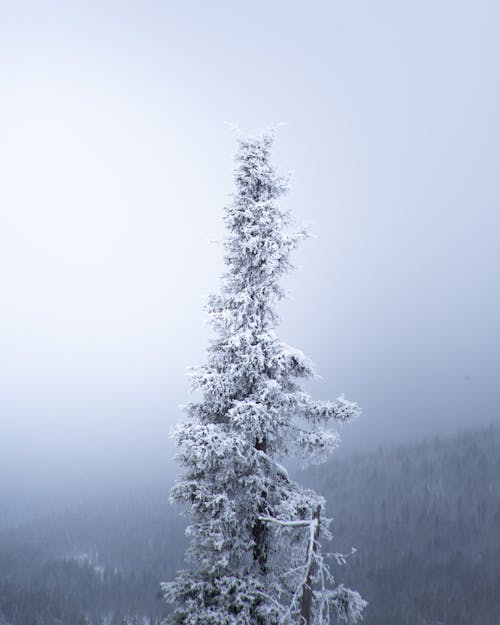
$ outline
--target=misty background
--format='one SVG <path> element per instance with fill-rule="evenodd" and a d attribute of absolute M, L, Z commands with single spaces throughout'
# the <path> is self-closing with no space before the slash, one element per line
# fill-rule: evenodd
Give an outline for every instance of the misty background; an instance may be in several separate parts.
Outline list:
<path fill-rule="evenodd" d="M 285 201 L 299 223 L 310 222 L 318 238 L 305 242 L 295 256 L 299 269 L 286 281 L 293 297 L 282 304 L 281 338 L 312 356 L 322 377 L 309 388 L 317 398 L 332 399 L 342 393 L 362 406 L 363 416 L 344 431 L 340 455 L 498 421 L 499 321 L 500 79 L 499 4 L 493 1 L 459 2 L 437 2 L 212 2 L 2 2 L 0 9 L 0 285 L 0 487 L 23 510 L 23 492 L 50 506 L 50 492 L 87 489 L 163 476 L 167 493 L 175 451 L 168 431 L 182 416 L 177 406 L 189 400 L 185 369 L 202 361 L 211 330 L 204 324 L 203 301 L 219 285 L 223 249 L 209 241 L 223 237 L 222 208 L 231 193 L 235 138 L 225 121 L 252 133 L 279 122 L 274 161 L 280 172 L 294 171 L 292 189 Z"/>

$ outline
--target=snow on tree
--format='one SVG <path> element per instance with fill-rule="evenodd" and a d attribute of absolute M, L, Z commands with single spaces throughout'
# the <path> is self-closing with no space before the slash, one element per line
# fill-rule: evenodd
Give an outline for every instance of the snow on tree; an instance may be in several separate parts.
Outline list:
<path fill-rule="evenodd" d="M 301 387 L 300 381 L 315 377 L 313 364 L 302 352 L 281 342 L 274 332 L 279 319 L 275 309 L 284 292 L 279 279 L 291 269 L 290 253 L 307 234 L 305 230 L 290 233 L 291 217 L 279 204 L 279 199 L 287 190 L 287 180 L 277 175 L 270 160 L 274 134 L 270 132 L 258 137 L 240 137 L 235 172 L 236 191 L 224 215 L 228 233 L 224 243 L 226 270 L 219 293 L 210 296 L 207 309 L 216 337 L 209 346 L 207 364 L 191 370 L 193 388 L 199 390 L 201 399 L 186 406 L 188 418 L 174 432 L 180 451 L 177 458 L 186 471 L 172 488 L 171 499 L 188 507 L 191 523 L 186 531 L 192 540 L 187 553 L 190 569 L 180 572 L 176 580 L 162 585 L 167 600 L 174 608 L 167 622 L 177 625 L 252 625 L 325 624 L 331 615 L 352 624 L 359 621 L 366 603 L 357 593 L 341 585 L 331 588 L 333 581 L 318 544 L 319 530 L 328 537 L 327 521 L 319 516 L 325 500 L 314 492 L 292 481 L 278 461 L 289 454 L 317 464 L 338 445 L 339 435 L 328 426 L 333 422 L 348 422 L 360 412 L 357 404 L 341 397 L 331 402 L 314 401 Z M 345 557 L 335 554 L 339 562 Z"/>

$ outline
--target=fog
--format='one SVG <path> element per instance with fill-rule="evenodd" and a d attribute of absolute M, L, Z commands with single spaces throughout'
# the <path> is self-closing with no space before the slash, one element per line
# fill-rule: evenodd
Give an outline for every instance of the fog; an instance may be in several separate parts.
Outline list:
<path fill-rule="evenodd" d="M 174 449 L 168 434 L 189 396 L 186 367 L 202 362 L 211 331 L 204 322 L 203 299 L 219 285 L 223 249 L 212 241 L 223 237 L 222 210 L 231 192 L 235 136 L 225 121 L 252 133 L 279 122 L 274 161 L 281 172 L 293 171 L 293 187 L 285 201 L 299 222 L 310 222 L 317 237 L 304 243 L 296 256 L 298 270 L 286 281 L 292 297 L 282 305 L 281 337 L 314 358 L 322 378 L 309 388 L 319 398 L 332 399 L 342 393 L 361 404 L 364 415 L 345 430 L 342 453 L 500 420 L 497 384 L 499 365 L 499 176 L 500 156 L 498 3 L 422 2 L 411 6 L 397 2 L 237 3 L 120 2 L 98 3 L 6 2 L 0 9 L 0 214 L 0 307 L 0 480 L 2 489 L 20 491 L 28 485 L 95 483 L 170 473 Z"/>

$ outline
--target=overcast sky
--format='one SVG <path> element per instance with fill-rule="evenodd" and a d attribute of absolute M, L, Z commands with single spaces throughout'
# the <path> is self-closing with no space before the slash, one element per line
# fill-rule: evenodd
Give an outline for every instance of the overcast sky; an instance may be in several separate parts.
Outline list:
<path fill-rule="evenodd" d="M 294 297 L 282 306 L 281 337 L 313 357 L 323 378 L 310 389 L 318 398 L 329 399 L 342 393 L 362 404 L 363 416 L 345 432 L 343 448 L 347 451 L 500 419 L 498 393 L 499 350 L 500 50 L 500 6 L 496 0 L 454 1 L 194 2 L 24 2 L 19 0 L 0 3 L 0 442 L 0 473 L 5 483 L 42 475 L 160 471 L 174 452 L 167 432 L 180 416 L 177 406 L 189 399 L 185 369 L 202 361 L 210 332 L 204 322 L 203 299 L 219 282 L 222 249 L 209 241 L 222 237 L 222 209 L 231 191 L 235 138 L 225 121 L 252 132 L 281 121 L 274 157 L 280 171 L 294 170 L 294 186 L 286 201 L 300 222 L 312 222 L 318 238 L 304 243 L 296 258 L 299 270 L 286 282 Z"/>

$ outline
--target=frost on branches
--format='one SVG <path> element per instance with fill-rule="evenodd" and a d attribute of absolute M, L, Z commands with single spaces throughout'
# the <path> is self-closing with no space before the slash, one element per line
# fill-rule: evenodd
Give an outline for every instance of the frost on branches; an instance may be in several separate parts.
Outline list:
<path fill-rule="evenodd" d="M 358 623 L 366 603 L 357 593 L 341 585 L 335 587 L 318 542 L 320 526 L 322 536 L 328 537 L 327 523 L 319 513 L 325 501 L 314 492 L 292 482 L 278 460 L 290 454 L 310 462 L 319 462 L 338 445 L 338 434 L 329 428 L 332 422 L 348 422 L 359 413 L 358 405 L 342 397 L 332 402 L 314 401 L 301 387 L 300 381 L 315 376 L 312 363 L 302 352 L 281 342 L 274 332 L 278 321 L 276 306 L 284 294 L 279 279 L 292 268 L 289 254 L 307 234 L 304 230 L 289 234 L 290 214 L 279 206 L 279 198 L 287 191 L 287 181 L 276 174 L 270 160 L 273 136 L 270 132 L 258 138 L 240 138 L 235 171 L 236 190 L 224 216 L 228 234 L 224 244 L 226 269 L 220 292 L 209 297 L 208 314 L 217 337 L 209 346 L 207 363 L 191 371 L 193 387 L 200 391 L 201 400 L 187 405 L 188 419 L 177 428 L 178 459 L 186 471 L 172 489 L 172 499 L 188 507 L 191 523 L 187 531 L 192 540 L 188 551 L 189 569 L 180 573 L 175 581 L 162 584 L 167 601 L 174 607 L 168 622 L 179 625 L 252 625 L 325 624 L 332 618 L 350 623 Z"/>

